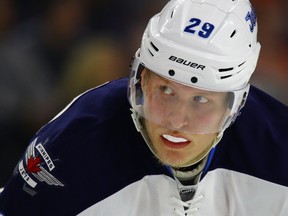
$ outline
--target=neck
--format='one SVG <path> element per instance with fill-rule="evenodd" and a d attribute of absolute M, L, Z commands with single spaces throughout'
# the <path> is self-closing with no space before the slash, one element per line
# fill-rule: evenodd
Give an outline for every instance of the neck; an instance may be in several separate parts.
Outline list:
<path fill-rule="evenodd" d="M 203 170 L 206 164 L 207 160 L 207 156 L 200 161 L 190 166 L 186 167 L 175 168 L 171 167 L 173 173 L 176 178 L 184 185 L 188 185 L 195 184 L 195 181 L 198 181 L 200 174 Z"/>

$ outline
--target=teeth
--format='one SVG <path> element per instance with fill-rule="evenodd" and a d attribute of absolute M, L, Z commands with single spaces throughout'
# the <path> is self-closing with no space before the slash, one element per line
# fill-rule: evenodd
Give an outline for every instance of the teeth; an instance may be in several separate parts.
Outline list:
<path fill-rule="evenodd" d="M 169 135 L 164 134 L 163 137 L 168 140 L 172 142 L 178 143 L 182 142 L 186 142 L 189 141 L 183 138 L 176 137 Z"/>

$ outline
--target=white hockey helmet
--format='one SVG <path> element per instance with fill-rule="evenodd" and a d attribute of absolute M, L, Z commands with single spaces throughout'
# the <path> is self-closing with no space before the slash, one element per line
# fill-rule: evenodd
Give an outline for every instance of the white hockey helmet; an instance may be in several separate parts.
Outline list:
<path fill-rule="evenodd" d="M 229 111 L 224 115 L 220 125 L 212 129 L 208 127 L 194 129 L 189 127 L 185 132 L 194 133 L 207 133 L 222 132 L 234 121 L 245 102 L 249 89 L 249 81 L 251 76 L 255 69 L 260 51 L 260 45 L 257 41 L 257 25 L 255 12 L 248 0 L 171 0 L 163 9 L 160 13 L 151 18 L 143 35 L 141 47 L 136 53 L 131 66 L 131 72 L 129 84 L 129 98 L 133 111 L 134 119 L 138 128 L 143 127 L 138 119 L 149 118 L 145 110 L 144 96 L 141 84 L 141 75 L 143 67 L 166 79 L 194 88 L 204 90 L 211 92 L 227 92 L 231 95 L 227 107 Z"/>

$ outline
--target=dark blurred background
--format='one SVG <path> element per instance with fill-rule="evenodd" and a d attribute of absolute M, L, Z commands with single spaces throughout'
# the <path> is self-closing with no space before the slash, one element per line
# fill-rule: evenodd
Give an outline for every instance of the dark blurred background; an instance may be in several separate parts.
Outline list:
<path fill-rule="evenodd" d="M 0 143 L 0 188 L 4 185 L 27 146 L 30 139 L 42 125 L 48 122 L 76 96 L 82 92 L 103 82 L 121 77 L 128 76 L 131 57 L 139 46 L 142 34 L 150 17 L 161 10 L 168 0 L 127 0 L 123 1 L 109 0 L 102 1 L 96 0 L 0 0 Z M 288 17 L 288 0 L 252 0 L 258 17 L 259 25 L 259 40 L 262 46 L 258 67 L 252 78 L 252 83 L 269 93 L 287 105 L 288 101 L 288 27 L 287 23 Z"/>

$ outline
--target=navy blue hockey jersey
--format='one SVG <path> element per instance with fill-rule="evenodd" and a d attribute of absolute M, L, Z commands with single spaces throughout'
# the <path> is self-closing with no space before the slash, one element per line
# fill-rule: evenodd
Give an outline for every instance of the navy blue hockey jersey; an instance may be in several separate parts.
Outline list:
<path fill-rule="evenodd" d="M 140 133 L 136 131 L 131 116 L 130 106 L 127 97 L 127 78 L 108 83 L 88 91 L 77 98 L 50 122 L 40 129 L 34 137 L 17 165 L 13 174 L 0 196 L 0 215 L 11 216 L 70 216 L 74 215 L 87 216 L 143 216 L 197 215 L 202 216 L 288 216 L 288 108 L 255 87 L 251 87 L 250 92 L 246 105 L 234 124 L 226 130 L 222 139 L 218 145 L 207 172 L 200 181 L 193 200 L 188 203 L 189 208 L 182 208 L 186 205 L 180 200 L 177 182 L 166 167 L 160 164 L 146 145 Z"/>

